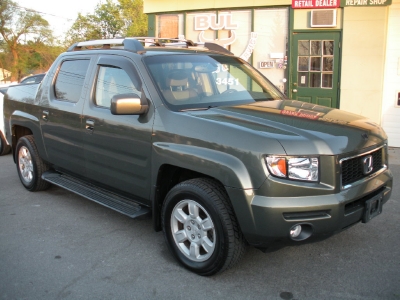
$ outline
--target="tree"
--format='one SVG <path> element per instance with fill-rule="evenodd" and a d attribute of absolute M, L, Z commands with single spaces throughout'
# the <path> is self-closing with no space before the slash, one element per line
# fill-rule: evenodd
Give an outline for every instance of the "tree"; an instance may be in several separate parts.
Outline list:
<path fill-rule="evenodd" d="M 11 0 L 0 0 L 0 33 L 3 40 L 12 56 L 11 70 L 12 74 L 11 80 L 16 80 L 21 78 L 23 69 L 24 60 L 20 59 L 23 57 L 23 45 L 31 39 L 36 39 L 36 41 L 52 41 L 52 34 L 47 21 L 34 11 L 24 10 L 20 9 L 16 3 Z"/>
<path fill-rule="evenodd" d="M 92 40 L 101 38 L 101 32 L 99 28 L 96 23 L 96 19 L 93 15 L 89 15 L 89 14 L 85 16 L 79 13 L 77 18 L 71 27 L 66 34 L 66 39 L 65 44 L 70 45 L 76 42 L 83 40 Z"/>
<path fill-rule="evenodd" d="M 124 25 L 120 11 L 120 7 L 116 4 L 111 1 L 112 0 L 107 0 L 105 4 L 98 4 L 95 11 L 96 20 L 100 27 L 100 30 L 103 38 L 114 38 L 117 36 L 122 34 Z"/>
<path fill-rule="evenodd" d="M 93 14 L 79 15 L 70 29 L 67 33 L 65 44 L 70 45 L 78 41 L 100 39 L 114 38 L 118 36 L 147 36 L 147 16 L 143 12 L 143 0 L 118 0 L 118 4 L 111 0 L 107 0 L 104 4 L 99 3 L 96 8 Z"/>
<path fill-rule="evenodd" d="M 123 32 L 124 23 L 121 17 L 120 11 L 120 7 L 111 0 L 107 0 L 105 4 L 98 4 L 93 14 L 89 14 L 85 15 L 79 14 L 73 25 L 67 33 L 66 43 L 71 44 L 78 41 L 85 40 L 102 39 L 113 38 L 122 34 Z"/>
<path fill-rule="evenodd" d="M 118 0 L 120 4 L 122 17 L 125 23 L 125 36 L 147 36 L 148 32 L 148 19 L 147 15 L 143 13 L 143 0 Z"/>

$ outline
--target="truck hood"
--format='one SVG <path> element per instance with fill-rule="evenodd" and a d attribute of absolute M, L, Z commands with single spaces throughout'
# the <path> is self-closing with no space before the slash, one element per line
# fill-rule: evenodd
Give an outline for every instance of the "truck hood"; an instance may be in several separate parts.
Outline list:
<path fill-rule="evenodd" d="M 230 127 L 240 128 L 250 134 L 256 134 L 261 137 L 276 139 L 282 146 L 287 155 L 310 155 L 314 154 L 325 155 L 335 155 L 350 152 L 377 145 L 382 145 L 388 137 L 379 125 L 364 117 L 336 109 L 292 100 L 274 100 L 237 106 L 213 108 L 207 111 L 194 113 L 197 117 L 210 119 Z"/>

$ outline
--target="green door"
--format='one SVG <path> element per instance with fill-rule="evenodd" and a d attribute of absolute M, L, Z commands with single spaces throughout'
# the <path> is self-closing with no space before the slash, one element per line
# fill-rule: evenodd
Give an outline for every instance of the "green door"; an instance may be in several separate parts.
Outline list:
<path fill-rule="evenodd" d="M 336 32 L 322 32 L 317 33 L 293 33 L 291 59 L 291 86 L 289 95 L 291 99 L 322 105 L 334 108 L 339 108 L 338 90 L 339 70 L 339 49 L 340 33 Z"/>

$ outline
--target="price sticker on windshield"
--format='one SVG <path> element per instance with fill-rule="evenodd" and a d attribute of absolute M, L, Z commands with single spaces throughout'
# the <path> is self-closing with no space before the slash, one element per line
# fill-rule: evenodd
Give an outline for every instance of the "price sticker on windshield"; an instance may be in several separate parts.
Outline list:
<path fill-rule="evenodd" d="M 239 85 L 239 80 L 237 79 L 231 78 L 227 79 L 229 78 L 217 78 L 216 80 L 216 84 L 219 85 L 228 85 L 230 86 L 235 85 Z"/>

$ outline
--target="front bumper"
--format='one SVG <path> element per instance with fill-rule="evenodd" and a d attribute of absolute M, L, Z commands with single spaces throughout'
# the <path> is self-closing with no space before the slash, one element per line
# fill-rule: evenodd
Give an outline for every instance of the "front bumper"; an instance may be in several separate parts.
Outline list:
<path fill-rule="evenodd" d="M 297 197 L 275 197 L 264 196 L 267 194 L 266 189 L 271 187 L 269 183 L 257 190 L 236 190 L 228 189 L 241 228 L 248 242 L 252 245 L 260 247 L 265 247 L 276 241 L 294 241 L 290 236 L 290 231 L 296 224 L 304 225 L 310 233 L 306 240 L 318 237 L 328 236 L 343 230 L 354 224 L 363 220 L 368 200 L 380 198 L 380 205 L 385 204 L 391 196 L 393 178 L 390 170 L 386 170 L 377 176 L 359 185 L 335 193 L 319 195 L 304 195 Z"/>

